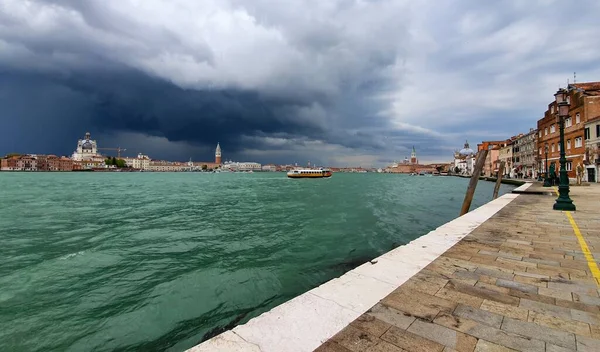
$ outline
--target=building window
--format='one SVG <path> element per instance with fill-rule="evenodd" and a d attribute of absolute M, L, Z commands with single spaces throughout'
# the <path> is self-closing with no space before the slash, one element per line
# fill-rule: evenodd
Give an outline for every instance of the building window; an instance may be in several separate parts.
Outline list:
<path fill-rule="evenodd" d="M 550 133 L 555 133 L 555 125 L 553 124 L 552 126 L 551 124 Z"/>
<path fill-rule="evenodd" d="M 539 137 L 542 137 L 542 132 L 540 129 L 539 133 Z"/>
<path fill-rule="evenodd" d="M 567 96 L 567 104 L 570 104 L 571 100 L 570 101 L 570 96 Z"/>
<path fill-rule="evenodd" d="M 553 143 L 551 146 L 551 152 L 555 152 L 555 146 Z"/>
<path fill-rule="evenodd" d="M 548 128 L 546 127 L 544 131 L 544 135 L 547 135 L 548 133 Z"/>
<path fill-rule="evenodd" d="M 585 140 L 589 140 L 590 138 L 590 131 L 589 127 L 587 128 L 585 128 L 584 133 L 584 138 Z M 598 128 L 600 125 L 595 126 Z"/>
<path fill-rule="evenodd" d="M 542 155 L 542 150 L 543 149 L 539 148 L 539 155 Z"/>
<path fill-rule="evenodd" d="M 551 113 L 554 113 L 554 105 L 552 105 L 551 108 Z"/>
<path fill-rule="evenodd" d="M 570 117 L 566 119 L 565 122 L 565 127 L 571 127 L 572 125 L 572 120 Z"/>
<path fill-rule="evenodd" d="M 582 137 L 579 137 L 575 138 L 575 148 L 583 147 L 582 146 Z"/>
<path fill-rule="evenodd" d="M 566 149 L 571 149 L 571 140 L 569 140 L 571 139 L 567 140 L 567 145 Z"/>
<path fill-rule="evenodd" d="M 596 138 L 599 138 L 600 136 L 600 125 L 596 125 Z M 589 136 L 589 133 L 588 134 Z"/>
<path fill-rule="evenodd" d="M 576 124 L 580 123 L 580 113 L 577 113 L 576 116 Z"/>
<path fill-rule="evenodd" d="M 572 163 L 571 161 L 567 161 L 566 164 L 566 170 L 568 171 L 572 171 Z"/>

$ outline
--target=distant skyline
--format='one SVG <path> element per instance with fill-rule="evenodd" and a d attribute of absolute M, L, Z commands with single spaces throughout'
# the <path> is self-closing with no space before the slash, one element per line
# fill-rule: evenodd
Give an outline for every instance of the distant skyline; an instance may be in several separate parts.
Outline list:
<path fill-rule="evenodd" d="M 243 160 L 264 163 L 316 163 L 320 165 L 378 167 L 409 157 L 413 144 L 421 163 L 445 162 L 468 140 L 473 148 L 479 141 L 504 139 L 535 127 L 559 85 L 564 87 L 577 71 L 577 82 L 600 81 L 600 48 L 593 41 L 600 36 L 600 1 L 580 0 L 571 3 L 555 0 L 486 2 L 473 0 L 443 1 L 374 0 L 370 1 L 314 0 L 287 2 L 224 0 L 135 1 L 131 0 L 0 0 L 0 152 L 72 154 L 77 142 L 88 130 L 101 147 L 127 147 L 126 156 L 142 152 L 156 159 L 212 161 L 216 144 L 220 141 L 224 160 Z"/>

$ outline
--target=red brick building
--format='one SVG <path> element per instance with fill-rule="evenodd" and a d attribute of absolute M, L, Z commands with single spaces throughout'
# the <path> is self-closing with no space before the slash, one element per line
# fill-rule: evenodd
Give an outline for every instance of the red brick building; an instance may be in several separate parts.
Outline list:
<path fill-rule="evenodd" d="M 585 157 L 585 145 L 584 126 L 586 122 L 600 115 L 600 82 L 584 83 L 571 84 L 568 86 L 569 94 L 567 100 L 570 104 L 569 113 L 569 117 L 565 119 L 565 150 L 567 161 L 566 166 L 569 178 L 576 178 L 575 168 L 580 163 L 583 165 L 588 162 Z M 554 163 L 557 171 L 559 170 L 560 147 L 559 142 L 560 135 L 559 131 L 558 114 L 558 107 L 555 101 L 552 101 L 545 112 L 544 117 L 537 122 L 538 134 L 537 150 L 543 171 L 546 168 L 545 161 L 545 145 L 548 144 L 548 167 Z"/>

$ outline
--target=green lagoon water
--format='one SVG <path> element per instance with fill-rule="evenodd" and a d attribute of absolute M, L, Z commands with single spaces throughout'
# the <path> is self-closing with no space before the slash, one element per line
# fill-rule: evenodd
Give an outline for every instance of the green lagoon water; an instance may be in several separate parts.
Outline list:
<path fill-rule="evenodd" d="M 468 181 L 461 178 L 374 174 L 336 174 L 330 179 L 302 180 L 287 179 L 285 173 L 226 174 L 173 173 L 0 173 L 0 351 L 182 351 L 227 328 L 244 322 L 399 245 L 404 244 L 453 219 L 458 215 Z M 491 200 L 494 183 L 479 181 L 473 208 Z M 502 185 L 501 194 L 513 188 Z"/>

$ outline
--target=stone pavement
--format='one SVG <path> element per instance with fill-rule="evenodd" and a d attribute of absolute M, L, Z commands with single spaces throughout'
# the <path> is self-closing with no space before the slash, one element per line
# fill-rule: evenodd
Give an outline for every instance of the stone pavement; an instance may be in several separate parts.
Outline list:
<path fill-rule="evenodd" d="M 571 196 L 578 210 L 570 213 L 551 210 L 556 196 L 528 194 L 521 195 L 447 251 L 316 350 L 321 352 L 480 351 L 600 351 L 600 285 L 597 265 L 600 253 L 600 185 L 595 184 L 585 187 L 571 186 Z M 570 220 L 571 215 L 591 253 L 589 264 Z"/>

